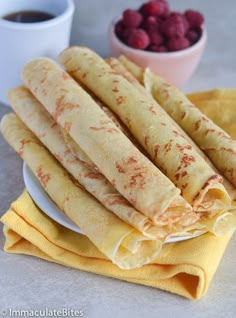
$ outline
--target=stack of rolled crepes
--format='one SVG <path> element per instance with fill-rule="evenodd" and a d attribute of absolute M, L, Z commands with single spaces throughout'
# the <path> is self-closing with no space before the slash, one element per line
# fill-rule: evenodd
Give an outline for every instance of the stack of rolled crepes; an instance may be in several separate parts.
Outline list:
<path fill-rule="evenodd" d="M 50 197 L 81 229 L 96 246 L 115 264 L 124 269 L 136 268 L 153 261 L 160 252 L 162 246 L 170 236 L 197 234 L 209 231 L 216 235 L 222 235 L 235 228 L 235 166 L 236 142 L 216 126 L 203 130 L 202 125 L 215 125 L 202 115 L 198 127 L 200 135 L 193 134 L 181 124 L 184 117 L 189 118 L 188 125 L 192 127 L 192 115 L 178 116 L 168 117 L 178 112 L 179 105 L 185 104 L 184 96 L 162 81 L 163 94 L 157 85 L 155 76 L 148 71 L 143 70 L 126 59 L 117 60 L 112 58 L 106 61 L 87 48 L 73 47 L 62 52 L 59 59 L 67 72 L 63 71 L 55 62 L 45 58 L 36 59 L 24 66 L 22 77 L 25 85 L 11 90 L 8 96 L 15 113 L 6 115 L 1 122 L 1 131 L 9 143 L 25 161 Z M 212 162 L 203 154 L 194 142 L 208 155 Z M 223 151 L 214 151 L 217 143 Z M 229 163 L 222 163 L 227 153 Z M 212 135 L 212 129 L 221 132 Z"/>

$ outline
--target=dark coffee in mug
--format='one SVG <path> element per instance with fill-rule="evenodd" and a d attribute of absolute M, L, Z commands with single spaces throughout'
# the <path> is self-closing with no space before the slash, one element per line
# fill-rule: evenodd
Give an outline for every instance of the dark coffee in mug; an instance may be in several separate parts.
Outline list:
<path fill-rule="evenodd" d="M 53 19 L 54 17 L 55 16 L 51 14 L 46 12 L 38 11 L 20 11 L 13 13 L 3 16 L 2 18 L 9 21 L 20 23 L 33 23 L 42 22 Z"/>

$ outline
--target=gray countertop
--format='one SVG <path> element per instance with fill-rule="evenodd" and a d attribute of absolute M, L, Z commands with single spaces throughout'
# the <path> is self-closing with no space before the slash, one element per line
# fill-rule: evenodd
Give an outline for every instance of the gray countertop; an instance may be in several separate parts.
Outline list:
<path fill-rule="evenodd" d="M 213 280 L 207 293 L 200 301 L 194 302 L 164 291 L 133 284 L 72 269 L 27 256 L 6 254 L 2 250 L 5 241 L 0 227 L 0 310 L 9 308 L 16 309 L 41 309 L 49 308 L 53 309 L 68 308 L 84 310 L 84 317 L 145 317 L 161 317 L 166 318 L 171 317 L 182 318 L 187 317 L 200 318 L 234 318 L 236 313 L 236 236 L 232 239 L 227 249 Z M 236 87 L 236 44 L 235 39 L 236 21 L 235 17 L 236 9 L 236 0 L 197 1 L 187 0 L 178 4 L 177 1 L 170 1 L 172 7 L 183 9 L 189 7 L 199 9 L 205 13 L 208 36 L 208 44 L 204 55 L 195 74 L 184 88 L 185 91 L 203 90 L 218 87 Z M 22 172 L 22 162 L 0 135 L 0 214 L 4 213 L 9 207 L 10 203 L 21 193 L 24 187 Z M 121 10 L 134 1 L 116 1 L 116 6 Z M 77 27 L 73 27 L 72 42 L 78 41 L 76 37 L 79 26 L 79 21 Z M 0 105 L 0 118 L 11 109 Z M 104 0 L 100 3 L 112 3 Z M 138 4 L 142 1 L 135 0 Z M 109 54 L 107 50 L 104 55 Z M 107 43 L 103 43 L 105 48 Z M 93 1 L 89 0 L 87 4 Z"/>

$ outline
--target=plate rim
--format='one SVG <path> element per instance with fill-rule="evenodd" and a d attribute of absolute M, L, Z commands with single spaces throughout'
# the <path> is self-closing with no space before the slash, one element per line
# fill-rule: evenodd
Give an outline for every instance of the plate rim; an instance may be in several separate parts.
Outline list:
<path fill-rule="evenodd" d="M 57 223 L 71 230 L 80 234 L 84 234 L 78 226 L 62 211 L 59 208 L 48 195 L 30 169 L 26 163 L 24 161 L 23 166 L 23 177 L 25 185 L 27 190 L 34 202 L 41 210 L 44 213 Z M 49 205 L 50 207 L 49 209 L 44 205 Z M 60 217 L 59 221 L 58 219 L 58 214 Z M 54 213 L 56 213 L 56 218 L 54 214 Z"/>

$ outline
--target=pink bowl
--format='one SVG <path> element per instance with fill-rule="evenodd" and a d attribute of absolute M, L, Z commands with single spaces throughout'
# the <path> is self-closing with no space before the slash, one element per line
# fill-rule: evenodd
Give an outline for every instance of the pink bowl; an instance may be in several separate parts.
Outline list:
<path fill-rule="evenodd" d="M 183 86 L 191 76 L 196 68 L 199 62 L 205 47 L 207 39 L 207 33 L 205 28 L 203 28 L 203 32 L 201 38 L 192 46 L 186 49 L 174 52 L 162 53 L 149 52 L 141 50 L 131 48 L 121 42 L 117 37 L 114 31 L 114 23 L 112 23 L 109 28 L 109 39 L 112 56 L 117 57 L 123 54 L 134 62 L 143 67 L 149 67 L 152 71 L 161 76 L 176 86 L 179 87 Z"/>

